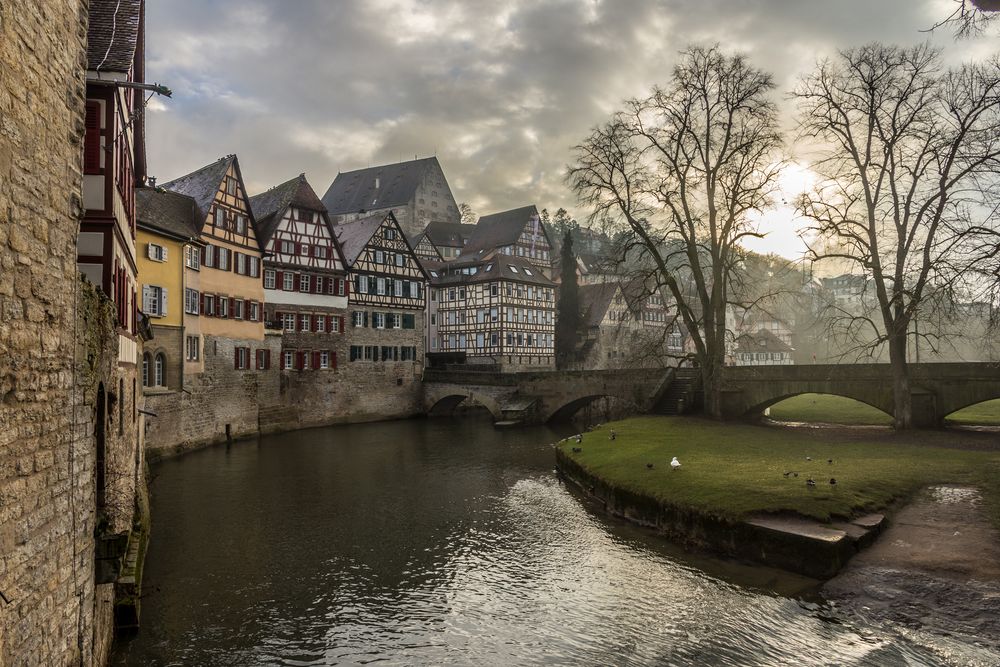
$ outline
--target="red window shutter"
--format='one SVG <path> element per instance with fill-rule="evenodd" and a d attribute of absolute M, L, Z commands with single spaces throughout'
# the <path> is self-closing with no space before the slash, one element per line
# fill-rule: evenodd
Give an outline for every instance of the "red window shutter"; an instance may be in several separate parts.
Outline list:
<path fill-rule="evenodd" d="M 84 152 L 84 173 L 91 174 L 100 173 L 101 167 L 101 130 L 100 103 L 95 101 L 87 101 L 86 108 Z"/>
<path fill-rule="evenodd" d="M 318 351 L 314 351 L 312 354 L 313 359 L 312 360 L 312 364 L 311 368 L 314 370 L 319 369 L 320 365 L 320 359 L 321 353 Z"/>
<path fill-rule="evenodd" d="M 239 369 L 239 353 L 241 349 L 242 348 L 236 347 L 234 349 L 234 368 Z"/>
<path fill-rule="evenodd" d="M 200 312 L 203 316 L 207 314 L 207 301 L 208 303 L 207 295 L 203 293 L 201 296 L 201 308 Z"/>
<path fill-rule="evenodd" d="M 234 297 L 229 299 L 228 306 L 228 311 L 229 309 L 228 316 L 230 319 L 235 318 L 236 304 L 236 298 Z"/>
<path fill-rule="evenodd" d="M 271 359 L 270 354 L 270 350 L 265 350 L 265 370 L 270 369 Z"/>
<path fill-rule="evenodd" d="M 339 333 L 343 334 L 344 332 L 345 334 L 345 316 L 340 316 L 338 317 L 339 321 Z"/>
<path fill-rule="evenodd" d="M 304 370 L 306 356 L 306 352 L 297 352 L 297 370 Z"/>
<path fill-rule="evenodd" d="M 232 262 L 233 266 L 232 267 L 233 271 L 238 274 L 240 273 L 239 268 L 239 257 L 241 253 L 233 251 L 232 256 Z"/>
<path fill-rule="evenodd" d="M 212 250 L 214 253 L 214 260 L 213 264 L 215 268 L 218 268 L 220 263 L 221 248 L 219 246 L 215 246 Z"/>
<path fill-rule="evenodd" d="M 285 358 L 284 349 L 279 352 L 280 361 L 279 359 L 279 365 L 281 370 L 285 370 L 286 366 L 285 365 Z"/>
<path fill-rule="evenodd" d="M 335 316 L 328 316 L 327 319 L 327 324 L 326 329 L 328 333 L 334 332 L 334 326 Z"/>
<path fill-rule="evenodd" d="M 334 351 L 330 353 L 331 364 L 331 368 L 335 370 L 337 369 L 337 353 Z"/>
<path fill-rule="evenodd" d="M 279 290 L 283 290 L 283 271 L 276 271 L 275 285 L 275 289 Z"/>
<path fill-rule="evenodd" d="M 300 278 L 299 274 L 293 274 L 293 291 L 301 291 L 299 290 L 300 282 Z"/>
<path fill-rule="evenodd" d="M 343 282 L 344 282 L 344 286 L 345 296 L 350 296 L 351 284 L 350 280 L 344 279 Z"/>

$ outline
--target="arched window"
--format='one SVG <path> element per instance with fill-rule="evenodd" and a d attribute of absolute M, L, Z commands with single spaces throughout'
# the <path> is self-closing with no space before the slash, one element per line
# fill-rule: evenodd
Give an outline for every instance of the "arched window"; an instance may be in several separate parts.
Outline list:
<path fill-rule="evenodd" d="M 155 356 L 155 386 L 165 386 L 165 359 L 164 354 L 160 353 Z"/>
<path fill-rule="evenodd" d="M 142 385 L 146 387 L 150 386 L 150 374 L 151 358 L 149 353 L 144 353 L 142 363 Z"/>

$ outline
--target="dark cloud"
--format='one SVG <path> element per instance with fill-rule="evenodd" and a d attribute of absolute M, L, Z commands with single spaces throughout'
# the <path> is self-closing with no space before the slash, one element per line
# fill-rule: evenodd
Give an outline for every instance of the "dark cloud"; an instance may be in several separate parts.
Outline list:
<path fill-rule="evenodd" d="M 459 201 L 469 201 L 482 213 L 534 202 L 550 208 L 575 206 L 562 178 L 572 147 L 627 96 L 639 95 L 666 78 L 678 50 L 692 42 L 713 42 L 748 53 L 757 65 L 773 72 L 786 91 L 816 58 L 833 50 L 874 40 L 911 43 L 929 38 L 920 32 L 948 9 L 948 0 L 543 0 L 488 1 L 484 0 L 213 0 L 149 0 L 147 22 L 147 78 L 169 85 L 176 93 L 147 117 L 151 172 L 164 181 L 228 153 L 238 153 L 251 191 L 259 191 L 304 171 L 321 194 L 339 171 L 437 153 Z M 981 44 L 952 45 L 950 35 L 931 36 L 958 55 Z"/>

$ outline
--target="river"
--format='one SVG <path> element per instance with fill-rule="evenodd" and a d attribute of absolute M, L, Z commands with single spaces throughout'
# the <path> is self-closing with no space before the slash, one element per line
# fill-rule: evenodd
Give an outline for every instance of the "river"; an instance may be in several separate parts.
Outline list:
<path fill-rule="evenodd" d="M 116 648 L 113 665 L 534 665 L 945 665 L 994 664 L 974 646 L 901 628 L 872 625 L 842 616 L 817 596 L 813 582 L 771 570 L 689 555 L 642 530 L 605 517 L 560 482 L 553 470 L 552 442 L 567 434 L 545 427 L 495 431 L 488 419 L 469 418 L 402 421 L 312 429 L 208 448 L 152 465 L 153 531 L 146 560 L 141 632 Z"/>

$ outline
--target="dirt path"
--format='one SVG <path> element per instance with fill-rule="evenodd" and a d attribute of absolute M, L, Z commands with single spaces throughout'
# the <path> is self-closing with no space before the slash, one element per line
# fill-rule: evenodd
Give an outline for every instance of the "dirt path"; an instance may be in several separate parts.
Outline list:
<path fill-rule="evenodd" d="M 1000 534 L 983 512 L 978 491 L 974 488 L 954 486 L 935 486 L 926 490 L 893 517 L 892 522 L 874 545 L 857 555 L 841 573 L 824 586 L 824 594 L 847 610 L 869 618 L 885 620 L 947 636 L 958 635 L 1000 650 Z"/>

